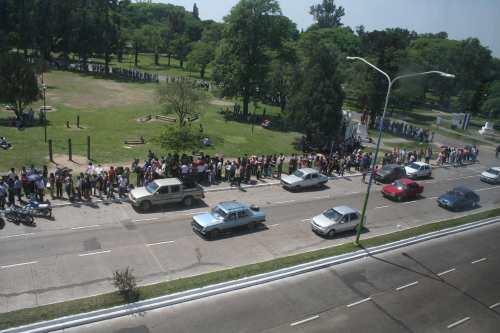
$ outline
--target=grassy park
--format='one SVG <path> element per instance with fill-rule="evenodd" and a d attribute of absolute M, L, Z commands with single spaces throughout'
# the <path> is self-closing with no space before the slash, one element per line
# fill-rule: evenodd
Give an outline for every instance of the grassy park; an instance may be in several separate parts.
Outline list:
<path fill-rule="evenodd" d="M 54 155 L 68 155 L 68 139 L 72 139 L 73 155 L 86 156 L 86 138 L 91 135 L 91 157 L 97 163 L 127 163 L 134 158 L 144 158 L 149 149 L 160 154 L 164 153 L 153 139 L 158 136 L 166 126 L 177 126 L 158 121 L 138 122 L 138 118 L 161 114 L 161 108 L 156 101 L 156 84 L 127 83 L 101 79 L 92 76 L 61 71 L 52 71 L 44 75 L 47 86 L 46 104 L 53 107 L 54 111 L 48 112 L 48 138 L 53 140 Z M 202 124 L 205 135 L 211 139 L 214 145 L 203 151 L 209 154 L 223 154 L 227 156 L 238 156 L 243 153 L 290 153 L 295 151 L 292 142 L 301 134 L 267 130 L 259 126 L 249 125 L 225 120 L 218 112 L 222 104 L 231 102 L 220 101 L 216 103 L 212 100 L 203 107 L 202 117 L 193 125 Z M 0 129 L 0 135 L 6 137 L 13 145 L 13 149 L 0 152 L 0 170 L 4 171 L 11 167 L 33 164 L 39 166 L 48 162 L 48 146 L 44 141 L 44 126 L 30 127 L 20 131 L 13 127 L 2 125 Z M 138 138 L 144 136 L 146 145 L 127 147 L 124 143 L 125 139 Z M 13 112 L 1 110 L 0 118 L 14 117 Z M 43 102 L 39 101 L 32 106 L 35 111 Z M 80 128 L 76 127 L 76 116 L 80 117 Z M 268 113 L 276 112 L 273 108 L 266 106 Z M 70 129 L 66 125 L 66 121 L 70 121 Z"/>

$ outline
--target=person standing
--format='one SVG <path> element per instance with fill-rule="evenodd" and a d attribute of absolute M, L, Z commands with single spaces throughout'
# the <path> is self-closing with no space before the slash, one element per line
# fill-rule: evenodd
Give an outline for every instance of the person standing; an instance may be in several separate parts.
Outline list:
<path fill-rule="evenodd" d="M 15 194 L 17 197 L 20 204 L 22 203 L 22 183 L 17 175 L 14 180 L 14 190 Z"/>
<path fill-rule="evenodd" d="M 56 179 L 54 173 L 50 173 L 49 178 L 49 189 L 52 201 L 54 198 L 54 190 L 56 187 Z"/>
<path fill-rule="evenodd" d="M 63 186 L 64 180 L 63 176 L 59 173 L 55 172 L 57 173 L 55 180 L 56 186 L 56 198 L 62 198 L 63 196 Z"/>
<path fill-rule="evenodd" d="M 3 180 L 0 180 L 0 208 L 2 211 L 5 207 L 7 194 L 7 189 L 6 185 Z"/>

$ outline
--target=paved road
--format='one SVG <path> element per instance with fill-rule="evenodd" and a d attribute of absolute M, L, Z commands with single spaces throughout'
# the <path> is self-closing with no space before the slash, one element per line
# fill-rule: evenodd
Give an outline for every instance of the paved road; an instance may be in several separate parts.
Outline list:
<path fill-rule="evenodd" d="M 143 333 L 166 332 L 379 332 L 497 332 L 500 321 L 500 252 L 500 223 L 478 229 L 344 264 L 330 268 L 235 292 L 203 299 L 183 304 L 63 331 L 70 333 L 86 332 Z"/>
<path fill-rule="evenodd" d="M 324 190 L 299 193 L 290 193 L 278 187 L 261 188 L 242 192 L 237 191 L 212 193 L 205 202 L 207 206 L 230 197 L 261 205 L 268 215 L 268 221 L 254 233 L 242 232 L 226 236 L 216 241 L 206 241 L 192 232 L 190 226 L 191 215 L 209 209 L 204 207 L 183 211 L 171 209 L 150 214 L 141 214 L 133 210 L 128 204 L 77 208 L 67 207 L 56 210 L 56 221 L 40 221 L 37 228 L 31 229 L 8 224 L 0 234 L 0 243 L 2 247 L 0 254 L 0 308 L 1 312 L 102 293 L 112 290 L 110 278 L 114 270 L 131 266 L 143 284 L 152 283 L 252 263 L 338 244 L 352 240 L 352 234 L 341 235 L 334 239 L 321 238 L 311 232 L 307 220 L 330 206 L 345 204 L 361 209 L 363 186 L 359 179 L 332 181 Z M 482 197 L 482 206 L 479 210 L 490 209 L 500 205 L 500 187 L 481 183 L 478 179 L 478 174 L 484 167 L 479 164 L 466 168 L 437 169 L 434 174 L 435 179 L 424 181 L 426 187 L 423 199 L 406 203 L 394 203 L 382 197 L 379 192 L 380 186 L 375 188 L 369 208 L 369 236 L 382 234 L 432 221 L 469 213 L 452 213 L 437 207 L 434 199 L 446 189 L 459 185 L 466 185 L 479 191 Z"/>

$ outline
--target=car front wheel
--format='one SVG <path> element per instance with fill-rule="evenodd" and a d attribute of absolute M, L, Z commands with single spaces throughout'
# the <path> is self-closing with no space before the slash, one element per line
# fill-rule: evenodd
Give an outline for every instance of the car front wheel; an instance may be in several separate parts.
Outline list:
<path fill-rule="evenodd" d="M 208 234 L 208 238 L 211 240 L 214 240 L 215 239 L 219 236 L 220 232 L 218 229 L 213 229 L 215 230 L 211 230 Z"/>
<path fill-rule="evenodd" d="M 140 205 L 141 210 L 145 212 L 145 211 L 149 211 L 150 210 L 152 206 L 150 201 L 143 201 Z"/>
<path fill-rule="evenodd" d="M 327 235 L 328 235 L 328 237 L 332 238 L 334 237 L 336 233 L 334 229 L 333 229 L 329 231 Z"/>

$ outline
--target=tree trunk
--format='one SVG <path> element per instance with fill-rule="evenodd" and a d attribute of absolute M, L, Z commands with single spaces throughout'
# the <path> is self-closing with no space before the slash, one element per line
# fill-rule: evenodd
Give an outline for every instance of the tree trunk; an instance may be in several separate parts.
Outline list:
<path fill-rule="evenodd" d="M 171 64 L 171 54 L 168 54 L 168 65 L 170 68 Z"/>
<path fill-rule="evenodd" d="M 122 63 L 123 61 L 123 50 L 120 48 L 117 53 L 117 59 L 119 63 Z"/>
<path fill-rule="evenodd" d="M 184 60 L 180 59 L 180 67 L 183 68 Z"/>
<path fill-rule="evenodd" d="M 202 66 L 200 71 L 200 75 L 201 79 L 204 79 L 205 73 L 205 66 Z"/>
<path fill-rule="evenodd" d="M 136 47 L 135 52 L 134 57 L 135 55 L 134 62 L 134 66 L 137 67 L 138 65 L 138 57 L 139 51 Z"/>
<path fill-rule="evenodd" d="M 108 75 L 109 71 L 110 56 L 108 52 L 106 52 L 105 55 L 105 75 Z"/>
<path fill-rule="evenodd" d="M 159 63 L 159 54 L 156 50 L 155 53 L 154 57 L 155 65 L 157 65 L 158 67 Z"/>
<path fill-rule="evenodd" d="M 249 109 L 250 97 L 248 93 L 246 91 L 243 98 L 243 119 L 246 121 L 248 117 Z"/>

